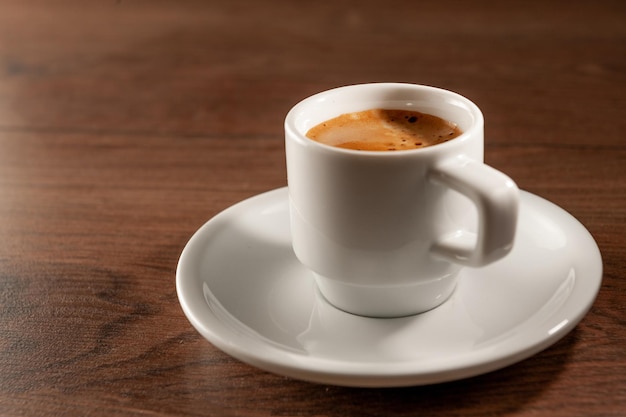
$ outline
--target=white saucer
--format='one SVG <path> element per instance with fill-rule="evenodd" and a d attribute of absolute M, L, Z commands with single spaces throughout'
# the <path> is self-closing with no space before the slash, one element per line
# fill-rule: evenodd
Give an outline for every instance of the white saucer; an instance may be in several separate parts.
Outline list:
<path fill-rule="evenodd" d="M 182 308 L 193 326 L 215 346 L 236 358 L 262 369 L 290 377 L 327 384 L 368 387 L 381 387 L 419 385 L 454 380 L 493 371 L 524 359 L 550 346 L 574 328 L 592 305 L 601 284 L 602 270 L 601 255 L 593 238 L 577 220 L 556 205 L 522 191 L 519 230 L 512 254 L 488 267 L 464 270 L 454 295 L 442 306 L 421 315 L 394 319 L 373 319 L 348 314 L 329 305 L 317 292 L 310 274 L 299 263 L 291 250 L 288 214 L 287 188 L 261 194 L 230 207 L 203 225 L 189 241 L 180 258 L 177 271 L 177 291 Z"/>

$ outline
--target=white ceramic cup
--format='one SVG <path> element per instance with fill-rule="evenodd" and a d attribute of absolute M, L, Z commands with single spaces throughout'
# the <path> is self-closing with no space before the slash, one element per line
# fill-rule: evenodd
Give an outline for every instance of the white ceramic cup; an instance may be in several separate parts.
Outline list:
<path fill-rule="evenodd" d="M 518 206 L 518 188 L 509 177 L 483 163 L 483 116 L 478 107 L 469 100 L 453 92 L 428 86 L 392 83 L 375 83 L 341 87 L 317 94 L 303 100 L 290 110 L 285 121 L 290 220 L 293 249 L 300 262 L 313 272 L 320 292 L 335 307 L 354 314 L 376 317 L 397 317 L 425 312 L 443 303 L 453 292 L 461 267 L 480 267 L 502 258 L 511 250 L 516 229 Z M 358 151 L 329 146 L 309 139 L 304 135 L 311 127 L 342 114 L 375 108 L 409 109 L 437 116 L 457 124 L 463 133 L 450 141 L 420 149 L 396 151 Z"/>

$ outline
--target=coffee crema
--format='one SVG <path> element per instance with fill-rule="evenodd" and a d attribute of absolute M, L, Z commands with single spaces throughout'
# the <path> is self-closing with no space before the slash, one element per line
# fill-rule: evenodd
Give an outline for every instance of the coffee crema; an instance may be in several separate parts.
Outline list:
<path fill-rule="evenodd" d="M 436 116 L 411 110 L 370 109 L 365 111 L 344 114 L 316 125 L 306 133 L 307 137 L 321 143 L 341 148 L 366 151 L 395 151 L 416 149 L 434 145 L 445 142 L 459 136 L 463 132 L 454 124 Z"/>

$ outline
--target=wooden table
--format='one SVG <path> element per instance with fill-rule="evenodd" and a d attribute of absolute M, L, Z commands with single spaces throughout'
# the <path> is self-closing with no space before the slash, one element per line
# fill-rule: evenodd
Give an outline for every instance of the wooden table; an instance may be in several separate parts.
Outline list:
<path fill-rule="evenodd" d="M 268 415 L 337 416 L 411 415 L 450 416 L 626 416 L 626 20 L 624 1 L 516 2 L 434 2 L 368 1 L 352 2 L 140 1 L 126 0 L 34 2 L 0 1 L 0 416 Z M 486 117 L 486 162 L 514 177 L 521 188 L 553 201 L 579 219 L 597 240 L 604 262 L 603 284 L 594 306 L 576 329 L 550 348 L 525 361 L 496 372 L 456 382 L 404 389 L 353 389 L 302 382 L 260 371 L 217 350 L 191 327 L 180 307 L 174 285 L 177 260 L 189 237 L 209 218 L 244 198 L 286 185 L 282 120 L 291 106 L 310 94 L 336 86 L 371 81 L 398 81 L 434 85 L 457 91 L 480 105 Z"/>

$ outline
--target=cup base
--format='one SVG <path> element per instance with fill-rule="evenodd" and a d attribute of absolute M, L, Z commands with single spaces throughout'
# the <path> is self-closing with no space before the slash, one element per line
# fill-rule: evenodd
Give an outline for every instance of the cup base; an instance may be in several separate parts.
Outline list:
<path fill-rule="evenodd" d="M 419 314 L 435 308 L 444 303 L 452 294 L 456 286 L 456 280 L 457 274 L 451 274 L 441 278 L 433 280 L 410 285 L 384 286 L 365 286 L 345 283 L 314 274 L 317 286 L 321 293 L 328 302 L 340 310 L 356 315 L 377 318 L 393 318 L 409 316 Z"/>

